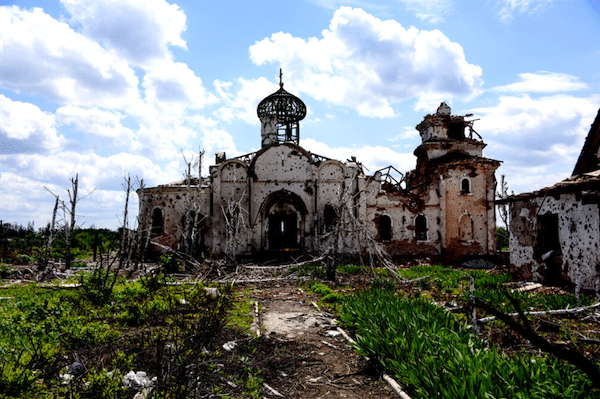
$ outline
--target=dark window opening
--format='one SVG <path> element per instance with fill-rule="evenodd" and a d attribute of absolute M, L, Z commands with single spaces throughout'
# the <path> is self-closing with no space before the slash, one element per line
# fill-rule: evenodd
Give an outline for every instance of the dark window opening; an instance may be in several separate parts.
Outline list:
<path fill-rule="evenodd" d="M 452 123 L 449 125 L 448 132 L 448 137 L 451 139 L 465 139 L 465 132 L 464 134 L 465 127 L 463 123 L 462 122 L 460 123 Z"/>
<path fill-rule="evenodd" d="M 461 193 L 464 194 L 469 194 L 471 193 L 471 189 L 470 180 L 466 178 L 463 178 L 461 181 Z"/>
<path fill-rule="evenodd" d="M 382 215 L 379 221 L 379 234 L 380 240 L 385 241 L 390 241 L 392 238 L 392 223 L 391 218 L 387 215 Z"/>
<path fill-rule="evenodd" d="M 560 254 L 559 225 L 558 214 L 547 214 L 543 215 L 539 215 L 537 221 L 537 238 L 535 252 L 538 257 L 543 258 Z M 552 251 L 552 255 L 548 253 Z"/>
<path fill-rule="evenodd" d="M 151 235 L 154 236 L 162 235 L 164 231 L 163 219 L 162 210 L 159 208 L 155 208 L 153 211 L 152 216 L 152 220 Z"/>
<path fill-rule="evenodd" d="M 547 214 L 545 215 L 539 215 L 537 221 L 537 236 L 536 245 L 534 250 L 535 256 L 546 265 L 546 269 L 544 277 L 544 283 L 549 284 L 559 284 L 562 266 L 559 233 L 559 221 L 558 214 Z"/>
<path fill-rule="evenodd" d="M 324 210 L 324 228 L 326 232 L 330 231 L 335 230 L 338 220 L 338 215 L 336 210 L 332 205 L 328 204 L 326 204 Z"/>
<path fill-rule="evenodd" d="M 418 215 L 415 219 L 415 235 L 417 240 L 420 241 L 425 241 L 428 239 L 427 222 L 427 218 L 423 215 Z"/>

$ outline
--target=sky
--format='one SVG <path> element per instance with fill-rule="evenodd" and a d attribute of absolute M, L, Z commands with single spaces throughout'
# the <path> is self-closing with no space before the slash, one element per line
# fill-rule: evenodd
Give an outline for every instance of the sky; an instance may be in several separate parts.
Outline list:
<path fill-rule="evenodd" d="M 51 220 L 55 194 L 68 201 L 70 179 L 79 176 L 78 226 L 116 229 L 122 225 L 125 200 L 124 179 L 128 176 L 150 187 L 183 179 L 187 161 L 195 161 L 203 148 L 202 172 L 205 177 L 216 153 L 224 150 L 229 158 L 258 150 L 260 146 L 260 124 L 255 110 L 260 100 L 278 89 L 280 67 L 283 71 L 284 88 L 304 100 L 309 112 L 301 123 L 300 145 L 317 154 L 341 160 L 356 156 L 371 173 L 390 164 L 404 173 L 415 167 L 414 149 L 422 142 L 415 127 L 444 100 L 456 115 L 473 114 L 474 127 L 487 144 L 483 155 L 503 162 L 496 177 L 505 176 L 510 191 L 521 193 L 544 188 L 570 176 L 585 138 L 600 106 L 600 0 L 296 0 L 292 1 L 84 0 L 0 0 L 0 221 L 45 227 Z M 129 202 L 130 227 L 137 212 L 137 196 L 133 194 Z"/>

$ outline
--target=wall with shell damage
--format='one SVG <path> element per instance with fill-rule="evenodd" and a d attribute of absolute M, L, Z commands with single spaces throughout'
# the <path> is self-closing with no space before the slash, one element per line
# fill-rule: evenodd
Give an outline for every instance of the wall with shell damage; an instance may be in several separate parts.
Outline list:
<path fill-rule="evenodd" d="M 183 219 L 187 212 L 189 227 L 193 219 L 197 220 L 200 225 L 198 230 L 205 236 L 210 226 L 210 219 L 208 214 L 210 207 L 210 188 L 193 185 L 189 187 L 180 185 L 176 186 L 160 186 L 137 191 L 139 199 L 139 223 L 143 228 L 142 235 L 160 244 L 176 249 L 180 248 L 184 230 Z M 207 236 L 197 237 L 197 242 L 202 244 L 206 243 Z M 158 224 L 160 217 L 160 227 Z"/>
<path fill-rule="evenodd" d="M 331 241 L 331 226 L 325 226 L 326 206 L 339 211 L 343 208 L 352 208 L 357 205 L 351 199 L 356 190 L 357 167 L 351 163 L 348 165 L 336 160 L 313 162 L 310 154 L 300 147 L 292 144 L 285 144 L 267 147 L 257 153 L 251 163 L 247 164 L 235 159 L 227 160 L 211 168 L 211 175 L 214 209 L 212 217 L 212 241 L 215 252 L 228 252 L 226 246 L 234 241 L 235 247 L 229 252 L 237 254 L 249 254 L 273 250 L 271 239 L 269 218 L 278 213 L 288 213 L 295 217 L 297 233 L 294 242 L 286 250 L 302 249 L 308 251 L 321 251 L 332 250 L 331 246 L 335 245 L 339 251 L 354 253 L 358 252 L 358 240 L 349 234 Z M 242 215 L 243 226 L 235 231 L 229 228 L 232 204 L 235 211 Z M 337 223 L 339 218 L 335 218 L 329 223 Z"/>
<path fill-rule="evenodd" d="M 573 192 L 555 196 L 537 197 L 527 200 L 510 203 L 511 232 L 510 241 L 510 260 L 512 271 L 521 278 L 553 284 L 562 283 L 579 284 L 584 289 L 595 289 L 600 267 L 600 250 L 599 246 L 600 230 L 599 204 L 584 204 Z"/>

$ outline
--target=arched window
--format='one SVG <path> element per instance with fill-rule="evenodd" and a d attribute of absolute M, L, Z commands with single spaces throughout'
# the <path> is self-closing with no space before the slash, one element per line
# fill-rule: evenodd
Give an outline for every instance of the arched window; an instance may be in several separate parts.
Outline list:
<path fill-rule="evenodd" d="M 162 235 L 164 231 L 163 218 L 162 212 L 161 208 L 155 208 L 153 211 L 152 215 L 152 219 L 151 236 L 155 236 Z"/>
<path fill-rule="evenodd" d="M 380 217 L 379 222 L 379 234 L 380 240 L 385 241 L 390 241 L 392 238 L 392 221 L 389 215 L 384 215 Z"/>
<path fill-rule="evenodd" d="M 473 240 L 473 221 L 469 214 L 463 214 L 460 219 L 459 224 L 459 232 L 461 241 L 465 242 L 469 242 Z"/>
<path fill-rule="evenodd" d="M 326 232 L 334 230 L 337 224 L 338 220 L 338 214 L 335 208 L 330 204 L 326 204 L 324 210 L 324 228 Z"/>
<path fill-rule="evenodd" d="M 461 181 L 461 193 L 464 194 L 470 194 L 471 192 L 471 183 L 469 179 L 467 178 L 463 178 Z"/>
<path fill-rule="evenodd" d="M 415 219 L 415 234 L 416 240 L 420 241 L 424 241 L 428 240 L 428 233 L 427 218 L 423 215 L 418 215 Z"/>

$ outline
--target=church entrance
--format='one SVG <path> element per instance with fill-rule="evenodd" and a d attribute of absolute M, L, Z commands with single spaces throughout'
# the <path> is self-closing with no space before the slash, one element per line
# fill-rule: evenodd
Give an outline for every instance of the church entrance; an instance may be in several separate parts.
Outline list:
<path fill-rule="evenodd" d="M 297 249 L 299 248 L 298 238 L 297 219 L 297 214 L 288 214 L 283 212 L 279 212 L 269 216 L 268 236 L 269 245 L 269 249 L 277 251 Z"/>
<path fill-rule="evenodd" d="M 270 195 L 264 202 L 262 207 L 263 223 L 263 249 L 272 252 L 295 251 L 303 249 L 304 243 L 303 231 L 306 212 L 306 208 L 300 197 L 293 193 L 286 190 L 281 190 Z"/>

